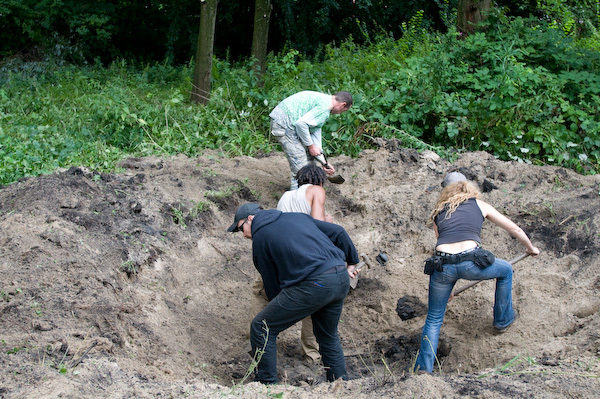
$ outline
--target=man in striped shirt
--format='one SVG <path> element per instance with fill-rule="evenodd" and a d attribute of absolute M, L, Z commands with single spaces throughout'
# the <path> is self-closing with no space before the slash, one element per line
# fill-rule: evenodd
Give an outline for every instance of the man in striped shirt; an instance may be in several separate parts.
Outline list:
<path fill-rule="evenodd" d="M 299 188 L 295 176 L 300 169 L 311 162 L 312 158 L 322 154 L 322 140 L 321 129 L 331 114 L 340 114 L 348 110 L 352 106 L 353 100 L 351 93 L 340 91 L 333 95 L 312 91 L 302 91 L 288 97 L 278 104 L 269 115 L 271 119 L 271 132 L 278 140 L 289 162 L 291 174 L 291 190 Z M 329 176 L 335 174 L 335 168 L 324 169 Z"/>

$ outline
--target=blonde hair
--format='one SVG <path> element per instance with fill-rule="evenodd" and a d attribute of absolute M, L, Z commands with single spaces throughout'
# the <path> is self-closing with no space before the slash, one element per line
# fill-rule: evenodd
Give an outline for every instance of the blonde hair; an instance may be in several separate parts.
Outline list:
<path fill-rule="evenodd" d="M 443 189 L 429 218 L 432 222 L 438 214 L 447 207 L 445 218 L 449 218 L 459 205 L 469 199 L 474 197 L 478 199 L 480 195 L 480 191 L 478 189 L 473 183 L 466 181 L 462 181 L 454 183 L 447 186 Z"/>

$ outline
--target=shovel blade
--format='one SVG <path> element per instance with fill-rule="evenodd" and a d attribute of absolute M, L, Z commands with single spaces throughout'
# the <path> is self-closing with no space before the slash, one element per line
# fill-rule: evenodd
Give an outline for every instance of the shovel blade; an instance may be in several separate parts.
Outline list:
<path fill-rule="evenodd" d="M 338 175 L 334 176 L 327 176 L 327 179 L 332 183 L 337 184 L 341 184 L 345 182 L 345 180 L 342 176 Z M 324 168 L 331 169 L 323 154 L 319 155 L 324 158 L 322 159 L 318 157 L 320 156 L 316 156 L 312 158 L 314 159 L 320 163 Z"/>
<path fill-rule="evenodd" d="M 350 278 L 350 287 L 354 289 L 355 289 L 358 283 L 359 275 L 357 274 L 354 278 Z M 361 260 L 355 267 L 355 270 L 360 270 L 366 264 L 365 261 Z M 365 254 L 361 254 L 361 256 L 363 255 Z"/>
<path fill-rule="evenodd" d="M 329 176 L 327 177 L 330 182 L 336 184 L 341 184 L 345 182 L 345 180 L 342 176 L 338 175 L 334 176 Z"/>

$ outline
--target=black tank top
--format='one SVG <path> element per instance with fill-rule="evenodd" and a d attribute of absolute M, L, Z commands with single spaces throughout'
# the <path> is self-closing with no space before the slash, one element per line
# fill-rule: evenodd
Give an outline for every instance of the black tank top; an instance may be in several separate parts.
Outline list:
<path fill-rule="evenodd" d="M 464 241 L 471 240 L 481 243 L 481 229 L 484 218 L 475 198 L 470 198 L 458 206 L 448 219 L 445 218 L 447 209 L 443 209 L 435 218 L 434 220 L 438 230 L 438 239 L 436 245 L 446 244 Z"/>

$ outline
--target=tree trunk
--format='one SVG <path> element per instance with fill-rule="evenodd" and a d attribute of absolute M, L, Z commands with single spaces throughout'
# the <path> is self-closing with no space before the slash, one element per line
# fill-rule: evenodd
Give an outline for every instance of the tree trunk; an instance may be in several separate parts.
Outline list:
<path fill-rule="evenodd" d="M 199 33 L 198 37 L 194 70 L 194 76 L 191 97 L 191 101 L 202 104 L 206 104 L 210 98 L 212 65 L 215 27 L 216 23 L 216 15 L 218 0 L 200 0 L 201 8 Z"/>
<path fill-rule="evenodd" d="M 271 0 L 255 0 L 255 8 L 252 45 L 251 54 L 252 58 L 255 59 L 254 69 L 259 81 L 259 86 L 264 87 L 263 74 L 265 72 L 267 63 L 267 49 L 269 24 L 272 7 Z"/>
<path fill-rule="evenodd" d="M 476 24 L 481 21 L 486 19 L 492 5 L 492 0 L 459 0 L 457 12 L 457 27 L 458 31 L 465 35 L 471 35 L 475 30 Z"/>

